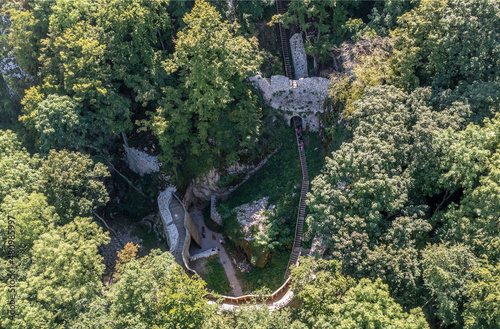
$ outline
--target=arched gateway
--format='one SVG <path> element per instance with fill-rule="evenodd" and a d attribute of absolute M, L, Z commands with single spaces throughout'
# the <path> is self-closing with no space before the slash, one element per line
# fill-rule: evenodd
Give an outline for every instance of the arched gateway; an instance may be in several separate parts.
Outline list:
<path fill-rule="evenodd" d="M 291 117 L 290 121 L 290 125 L 291 127 L 300 128 L 302 130 L 304 128 L 303 123 L 303 121 L 301 117 L 296 115 L 292 117 Z"/>

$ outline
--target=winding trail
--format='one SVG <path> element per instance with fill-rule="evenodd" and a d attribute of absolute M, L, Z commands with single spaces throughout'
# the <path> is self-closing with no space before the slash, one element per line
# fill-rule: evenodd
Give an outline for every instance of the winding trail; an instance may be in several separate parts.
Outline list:
<path fill-rule="evenodd" d="M 203 248 L 200 252 L 216 247 L 219 248 L 219 259 L 225 271 L 228 280 L 232 289 L 232 295 L 237 296 L 243 295 L 242 287 L 238 279 L 237 279 L 235 270 L 231 261 L 223 245 L 219 241 L 224 238 L 222 234 L 213 232 L 205 226 L 206 237 L 202 239 Z M 201 227 L 205 225 L 202 213 L 200 209 L 196 208 L 190 212 L 192 219 L 196 223 L 197 227 Z M 211 238 L 214 233 L 215 239 Z"/>
<path fill-rule="evenodd" d="M 309 186 L 309 179 L 305 152 L 305 148 L 296 134 L 297 145 L 302 169 L 302 180 L 301 195 L 299 203 L 294 243 L 285 275 L 285 281 L 282 286 L 275 291 L 271 295 L 263 296 L 248 295 L 236 297 L 222 296 L 223 301 L 220 306 L 222 311 L 233 311 L 237 308 L 242 306 L 254 300 L 259 297 L 266 305 L 270 311 L 284 307 L 290 303 L 294 296 L 293 292 L 290 287 L 291 280 L 290 273 L 291 266 L 298 264 L 299 256 L 303 253 L 309 253 L 302 248 L 302 236 L 305 213 L 307 194 Z M 217 299 L 209 295 L 210 302 L 215 303 Z"/>
<path fill-rule="evenodd" d="M 293 247 L 285 275 L 283 285 L 271 294 L 266 296 L 246 295 L 242 296 L 242 292 L 241 285 L 236 277 L 232 263 L 223 246 L 218 240 L 223 239 L 222 234 L 213 232 L 205 228 L 206 237 L 202 239 L 203 249 L 207 249 L 215 247 L 220 248 L 219 257 L 231 286 L 233 294 L 239 297 L 224 296 L 208 294 L 207 297 L 210 303 L 219 303 L 220 298 L 222 301 L 220 307 L 222 311 L 232 311 L 248 303 L 257 299 L 261 300 L 271 311 L 277 309 L 284 307 L 292 300 L 294 295 L 290 287 L 291 279 L 289 276 L 291 266 L 297 264 L 301 254 L 306 254 L 309 252 L 302 248 L 302 232 L 305 213 L 307 193 L 309 186 L 309 179 L 306 160 L 305 150 L 296 134 L 297 145 L 302 171 L 302 180 L 301 195 L 298 210 L 296 228 Z M 183 249 L 177 248 L 174 252 L 174 256 L 177 262 L 188 272 L 195 274 L 197 273 L 189 267 L 189 248 L 191 236 L 187 235 L 186 219 L 190 217 L 185 208 L 175 194 L 170 204 L 169 208 L 179 233 L 179 244 L 184 241 Z M 197 224 L 198 229 L 204 225 L 203 216 L 194 215 L 194 220 Z"/>

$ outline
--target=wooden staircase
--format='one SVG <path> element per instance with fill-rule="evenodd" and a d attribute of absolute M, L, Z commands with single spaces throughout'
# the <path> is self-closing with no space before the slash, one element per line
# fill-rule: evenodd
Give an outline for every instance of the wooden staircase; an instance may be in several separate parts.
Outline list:
<path fill-rule="evenodd" d="M 281 44 L 285 70 L 285 75 L 291 80 L 293 80 L 290 60 L 288 42 L 288 34 L 286 30 L 280 22 L 279 27 Z M 289 1 L 276 0 L 277 14 L 282 14 L 286 13 Z"/>
<path fill-rule="evenodd" d="M 297 218 L 296 228 L 293 246 L 291 254 L 285 275 L 285 280 L 289 278 L 291 266 L 297 264 L 300 254 L 304 221 L 306 204 L 307 194 L 309 186 L 309 178 L 308 173 L 305 153 L 305 149 L 300 147 L 300 142 L 297 135 L 296 136 L 301 165 L 303 178 L 302 183 L 299 207 Z"/>

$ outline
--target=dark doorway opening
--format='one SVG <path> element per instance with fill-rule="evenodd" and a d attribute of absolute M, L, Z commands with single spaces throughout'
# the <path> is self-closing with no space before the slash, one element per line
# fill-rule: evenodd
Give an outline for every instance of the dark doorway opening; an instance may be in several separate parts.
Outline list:
<path fill-rule="evenodd" d="M 301 117 L 297 116 L 293 116 L 290 120 L 290 126 L 293 127 L 303 129 L 303 121 Z"/>

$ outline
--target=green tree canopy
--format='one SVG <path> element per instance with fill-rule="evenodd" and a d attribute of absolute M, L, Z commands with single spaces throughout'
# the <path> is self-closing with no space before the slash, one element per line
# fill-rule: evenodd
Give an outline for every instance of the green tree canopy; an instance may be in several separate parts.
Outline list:
<path fill-rule="evenodd" d="M 172 24 L 169 12 L 170 2 L 180 2 L 171 0 L 151 1 L 146 0 L 136 1 L 115 1 L 99 1 L 98 11 L 96 15 L 96 24 L 101 30 L 103 42 L 106 46 L 105 56 L 110 64 L 111 76 L 113 80 L 120 83 L 123 88 L 127 88 L 131 94 L 132 101 L 139 103 L 141 107 L 156 106 L 161 94 L 160 88 L 165 86 L 169 79 L 167 72 L 161 68 L 161 62 L 167 53 L 172 51 Z"/>
<path fill-rule="evenodd" d="M 182 163 L 186 162 L 192 173 L 200 173 L 220 164 L 235 162 L 243 148 L 253 145 L 259 131 L 261 111 L 246 79 L 258 69 L 261 59 L 257 52 L 257 41 L 254 37 L 248 40 L 242 36 L 237 35 L 237 25 L 221 21 L 221 16 L 209 3 L 199 0 L 192 11 L 184 17 L 185 27 L 177 36 L 173 58 L 163 63 L 168 72 L 177 72 L 181 83 L 178 89 L 166 86 L 160 106 L 153 115 L 150 124 L 162 147 L 161 159 L 166 166 L 173 165 L 175 169 Z"/>
<path fill-rule="evenodd" d="M 175 261 L 172 255 L 168 253 L 162 253 L 157 249 L 141 260 L 133 259 L 120 268 L 120 279 L 113 287 L 110 292 L 111 307 L 110 312 L 111 317 L 116 324 L 115 328 L 200 328 L 204 319 L 214 313 L 215 309 L 203 298 L 206 294 L 204 281 L 197 278 L 189 278 Z"/>
<path fill-rule="evenodd" d="M 468 301 L 465 306 L 465 311 L 463 315 L 465 323 L 464 327 L 468 329 L 477 329 L 496 328 L 500 327 L 500 265 L 492 266 L 487 263 L 482 266 L 474 269 L 473 275 L 476 279 L 468 282 Z"/>
<path fill-rule="evenodd" d="M 24 147 L 23 148 L 17 138 L 16 134 L 9 130 L 6 131 L 0 130 L 0 202 L 8 195 L 14 198 L 19 197 L 33 191 L 39 178 L 39 157 L 31 157 Z"/>
<path fill-rule="evenodd" d="M 499 250 L 500 242 L 498 222 L 498 216 L 500 212 L 500 156 L 498 149 L 500 142 L 500 118 L 498 114 L 493 120 L 485 120 L 483 127 L 471 124 L 465 130 L 458 132 L 447 131 L 437 136 L 434 142 L 441 153 L 439 165 L 442 172 L 438 183 L 447 195 L 451 196 L 456 191 L 463 191 L 463 197 L 451 203 L 449 207 L 441 212 L 436 214 L 435 221 L 443 225 L 440 231 L 444 240 L 457 243 L 464 242 L 471 246 L 478 257 L 485 255 L 493 263 L 500 261 L 500 254 Z"/>
<path fill-rule="evenodd" d="M 63 328 L 64 324 L 77 316 L 102 290 L 101 278 L 104 270 L 103 258 L 98 252 L 98 246 L 109 241 L 109 237 L 89 218 L 76 217 L 72 222 L 44 233 L 35 241 L 31 250 L 31 265 L 25 274 L 25 279 L 17 282 L 16 307 L 17 315 L 13 321 L 6 315 L 7 297 L 11 294 L 5 293 L 8 287 L 3 282 L 0 288 L 2 292 L 2 312 L 1 323 L 2 327 L 17 328 Z"/>
<path fill-rule="evenodd" d="M 71 150 L 77 150 L 85 145 L 85 134 L 88 128 L 86 123 L 82 122 L 81 111 L 77 104 L 71 98 L 67 96 L 50 95 L 38 104 L 36 129 L 37 129 L 41 143 L 40 148 L 42 152 L 47 152 L 52 149 L 60 150 L 64 148 Z"/>
<path fill-rule="evenodd" d="M 106 168 L 102 163 L 96 163 L 87 155 L 75 152 L 69 152 L 65 150 L 57 152 L 52 150 L 43 162 L 40 170 L 41 174 L 38 186 L 38 190 L 46 195 L 49 204 L 53 205 L 61 218 L 62 222 L 67 223 L 77 216 L 90 216 L 97 207 L 105 204 L 109 199 L 108 194 L 101 178 L 110 176 Z"/>
<path fill-rule="evenodd" d="M 407 313 L 390 297 L 387 285 L 383 284 L 380 279 L 373 282 L 368 279 L 363 279 L 358 283 L 348 276 L 342 275 L 339 262 L 334 261 L 316 260 L 302 257 L 299 267 L 292 269 L 292 288 L 303 303 L 300 310 L 300 318 L 314 328 L 429 328 L 421 309 L 416 308 Z"/>
<path fill-rule="evenodd" d="M 430 290 L 432 295 L 435 299 L 436 313 L 437 317 L 447 326 L 451 324 L 463 324 L 462 314 L 464 301 L 467 293 L 467 281 L 472 278 L 472 269 L 479 265 L 478 261 L 467 246 L 461 245 L 437 244 L 429 246 L 423 253 L 423 275 L 426 285 Z"/>
<path fill-rule="evenodd" d="M 490 82 L 498 79 L 500 72 L 500 47 L 496 41 L 500 34 L 500 8 L 496 1 L 480 0 L 422 0 L 417 8 L 403 15 L 399 20 L 399 26 L 392 35 L 397 38 L 396 51 L 392 61 L 398 77 L 395 81 L 400 85 L 411 88 L 421 85 L 431 85 L 444 88 L 454 88 L 460 84 L 469 84 L 477 81 Z"/>
<path fill-rule="evenodd" d="M 16 238 L 14 242 L 16 251 L 20 255 L 29 251 L 33 245 L 34 241 L 38 239 L 40 235 L 54 228 L 59 221 L 59 217 L 55 212 L 55 208 L 47 204 L 46 198 L 43 194 L 34 193 L 24 195 L 17 199 L 7 196 L 0 205 L 0 232 L 1 253 L 4 258 L 8 255 L 6 250 L 7 244 L 6 240 L 8 229 L 8 221 L 9 219 L 14 221 L 15 234 Z"/>

